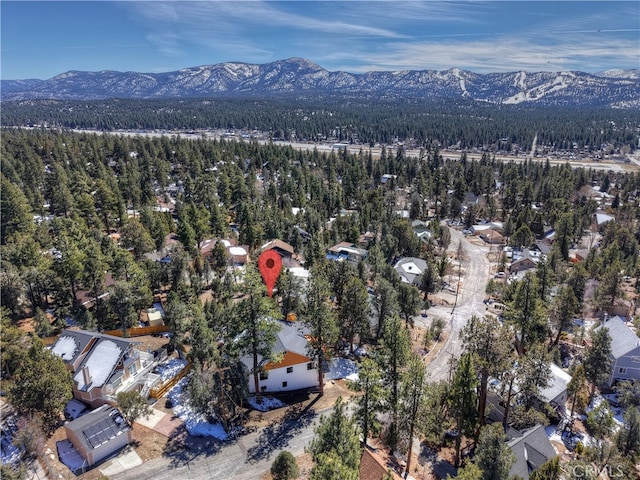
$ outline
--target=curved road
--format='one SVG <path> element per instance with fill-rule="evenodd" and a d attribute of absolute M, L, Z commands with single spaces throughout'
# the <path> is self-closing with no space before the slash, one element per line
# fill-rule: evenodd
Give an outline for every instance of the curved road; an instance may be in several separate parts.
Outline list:
<path fill-rule="evenodd" d="M 460 357 L 462 349 L 460 334 L 469 319 L 474 315 L 481 317 L 485 315 L 486 311 L 483 301 L 490 274 L 491 265 L 487 255 L 489 247 L 475 245 L 468 241 L 460 231 L 450 228 L 452 240 L 449 249 L 455 251 L 461 241 L 465 254 L 462 261 L 464 269 L 456 308 L 436 306 L 429 309 L 430 313 L 449 320 L 449 334 L 444 344 L 436 356 L 431 361 L 427 367 L 430 381 L 448 380 L 450 372 L 450 359 Z M 457 272 L 452 275 L 456 276 Z"/>

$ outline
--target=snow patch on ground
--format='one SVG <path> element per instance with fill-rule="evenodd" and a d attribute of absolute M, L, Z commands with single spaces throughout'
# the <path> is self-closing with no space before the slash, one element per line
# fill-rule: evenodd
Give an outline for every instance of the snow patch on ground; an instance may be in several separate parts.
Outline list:
<path fill-rule="evenodd" d="M 353 360 L 342 358 L 333 358 L 330 362 L 329 366 L 330 370 L 325 377 L 326 380 L 346 379 L 354 381 L 358 379 L 358 366 Z"/>
<path fill-rule="evenodd" d="M 154 372 L 160 376 L 162 383 L 172 378 L 176 375 L 189 363 L 185 360 L 179 359 L 173 359 L 168 362 L 158 365 L 154 368 Z"/>
<path fill-rule="evenodd" d="M 271 397 L 262 397 L 261 402 L 262 403 L 258 403 L 255 397 L 251 397 L 246 400 L 254 409 L 259 411 L 264 412 L 286 406 L 287 404 L 283 402 L 278 399 Z"/>
<path fill-rule="evenodd" d="M 60 461 L 70 469 L 74 473 L 84 467 L 88 467 L 88 463 L 83 459 L 72 443 L 69 440 L 57 441 L 56 444 Z"/>
<path fill-rule="evenodd" d="M 85 413 L 88 413 L 88 407 L 83 403 L 77 400 L 73 399 L 66 404 L 64 412 L 66 418 L 73 420 L 79 417 Z"/>
<path fill-rule="evenodd" d="M 210 436 L 224 441 L 228 436 L 221 424 L 212 424 L 206 421 L 204 417 L 193 410 L 189 403 L 189 394 L 184 390 L 188 382 L 188 378 L 183 378 L 168 392 L 168 397 L 173 404 L 174 414 L 182 420 L 189 434 L 193 436 Z"/>

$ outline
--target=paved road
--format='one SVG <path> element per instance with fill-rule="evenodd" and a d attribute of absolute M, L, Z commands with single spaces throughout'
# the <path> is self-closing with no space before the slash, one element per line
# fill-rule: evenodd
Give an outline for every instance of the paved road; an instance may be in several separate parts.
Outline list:
<path fill-rule="evenodd" d="M 287 420 L 276 425 L 270 426 L 248 434 L 228 443 L 223 443 L 208 439 L 188 440 L 187 448 L 179 441 L 169 442 L 169 451 L 174 444 L 174 451 L 116 475 L 110 475 L 111 480 L 172 480 L 179 478 L 194 480 L 224 479 L 235 480 L 254 480 L 266 472 L 277 455 L 282 450 L 288 450 L 295 456 L 302 454 L 313 437 L 314 424 L 320 416 L 311 410 L 300 412 L 292 411 Z M 327 414 L 332 409 L 326 409 L 319 414 Z"/>
<path fill-rule="evenodd" d="M 490 262 L 487 256 L 489 248 L 485 246 L 480 246 L 473 244 L 466 239 L 462 233 L 454 229 L 450 229 L 452 238 L 450 245 L 450 250 L 457 250 L 460 241 L 462 243 L 465 254 L 462 263 L 464 271 L 456 308 L 446 307 L 432 307 L 429 311 L 430 315 L 436 315 L 449 320 L 450 326 L 449 334 L 444 345 L 436 356 L 427 367 L 430 375 L 430 381 L 445 380 L 449 378 L 450 368 L 450 359 L 460 357 L 462 349 L 462 343 L 460 339 L 460 332 L 472 315 L 483 316 L 486 312 L 484 303 L 485 293 L 490 275 Z"/>

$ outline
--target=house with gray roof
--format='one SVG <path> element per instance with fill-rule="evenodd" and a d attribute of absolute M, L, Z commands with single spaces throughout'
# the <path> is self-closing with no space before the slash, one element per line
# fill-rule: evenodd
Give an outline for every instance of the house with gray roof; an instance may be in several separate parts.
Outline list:
<path fill-rule="evenodd" d="M 65 425 L 65 431 L 68 439 L 84 461 L 83 467 L 90 467 L 117 452 L 129 444 L 132 440 L 132 429 L 118 409 L 108 405 L 104 405 L 70 422 Z"/>
<path fill-rule="evenodd" d="M 136 341 L 105 334 L 80 330 L 65 329 L 51 348 L 52 353 L 62 358 L 65 364 L 72 374 L 74 398 L 93 407 L 99 407 L 112 400 L 119 391 L 124 391 L 134 387 L 147 371 L 151 369 L 153 364 L 153 355 L 135 349 Z"/>
<path fill-rule="evenodd" d="M 615 316 L 607 321 L 596 329 L 606 328 L 611 338 L 611 353 L 612 365 L 608 383 L 609 387 L 617 381 L 624 380 L 640 379 L 640 339 L 636 333 L 631 329 L 621 317 Z"/>
<path fill-rule="evenodd" d="M 420 286 L 423 273 L 427 270 L 428 266 L 425 260 L 415 257 L 406 257 L 399 260 L 394 266 L 395 271 L 399 274 L 402 282 L 412 284 L 416 286 Z"/>
<path fill-rule="evenodd" d="M 549 460 L 557 456 L 557 454 L 546 433 L 543 425 L 537 425 L 523 432 L 519 432 L 513 429 L 509 430 L 511 435 L 516 435 L 507 442 L 507 444 L 515 456 L 515 461 L 509 472 L 509 477 L 518 477 L 524 480 L 528 480 L 531 473 Z"/>
<path fill-rule="evenodd" d="M 572 377 L 561 368 L 553 363 L 550 363 L 550 374 L 549 383 L 546 388 L 541 389 L 538 396 L 544 402 L 549 404 L 554 407 L 559 407 L 564 408 L 567 398 L 567 387 Z"/>

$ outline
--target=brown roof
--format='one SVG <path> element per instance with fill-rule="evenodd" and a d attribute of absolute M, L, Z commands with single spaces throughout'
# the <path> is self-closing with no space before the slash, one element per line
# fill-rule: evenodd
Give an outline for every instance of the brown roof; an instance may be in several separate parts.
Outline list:
<path fill-rule="evenodd" d="M 294 254 L 294 247 L 287 243 L 278 239 L 276 239 L 269 242 L 263 246 L 261 250 L 264 251 L 276 248 L 284 251 L 292 255 Z"/>
<path fill-rule="evenodd" d="M 359 480 L 382 480 L 387 473 L 391 473 L 394 479 L 400 479 L 402 478 L 391 469 L 385 465 L 384 460 L 378 455 L 367 448 L 365 448 L 362 455 L 360 464 L 359 475 Z"/>

